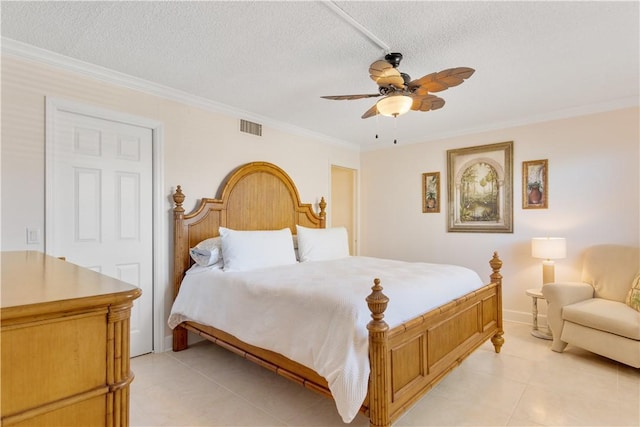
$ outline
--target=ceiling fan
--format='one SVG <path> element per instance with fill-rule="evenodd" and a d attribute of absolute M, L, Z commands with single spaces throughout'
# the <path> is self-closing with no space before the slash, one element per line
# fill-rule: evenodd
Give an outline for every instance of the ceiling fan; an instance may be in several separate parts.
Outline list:
<path fill-rule="evenodd" d="M 430 94 L 434 92 L 438 92 L 460 84 L 474 73 L 474 69 L 466 67 L 451 68 L 429 74 L 413 81 L 408 74 L 399 72 L 397 68 L 403 58 L 402 54 L 397 52 L 385 54 L 385 60 L 379 60 L 372 63 L 369 69 L 370 77 L 379 85 L 378 93 L 373 94 L 322 96 L 322 98 L 334 100 L 351 100 L 384 96 L 361 116 L 365 119 L 380 114 L 396 117 L 411 110 L 418 111 L 428 111 L 442 108 L 445 102 L 443 98 Z"/>

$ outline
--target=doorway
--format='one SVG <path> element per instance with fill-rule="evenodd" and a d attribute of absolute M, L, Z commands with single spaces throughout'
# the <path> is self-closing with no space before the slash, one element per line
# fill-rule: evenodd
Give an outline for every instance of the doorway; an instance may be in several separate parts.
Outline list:
<path fill-rule="evenodd" d="M 358 251 L 357 230 L 356 199 L 357 177 L 357 170 L 340 166 L 331 165 L 331 203 L 330 207 L 331 223 L 332 227 L 344 226 L 347 230 L 349 238 L 349 251 L 350 255 L 357 255 Z"/>

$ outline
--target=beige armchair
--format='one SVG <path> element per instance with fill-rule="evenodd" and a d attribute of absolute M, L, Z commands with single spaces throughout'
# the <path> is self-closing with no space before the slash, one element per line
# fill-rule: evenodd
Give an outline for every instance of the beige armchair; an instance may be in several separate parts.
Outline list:
<path fill-rule="evenodd" d="M 615 245 L 598 245 L 588 249 L 584 256 L 581 282 L 557 282 L 544 285 L 542 292 L 548 303 L 547 320 L 553 336 L 552 350 L 562 352 L 569 343 L 636 368 L 640 368 L 640 313 L 625 303 L 628 294 L 640 271 L 640 248 Z"/>

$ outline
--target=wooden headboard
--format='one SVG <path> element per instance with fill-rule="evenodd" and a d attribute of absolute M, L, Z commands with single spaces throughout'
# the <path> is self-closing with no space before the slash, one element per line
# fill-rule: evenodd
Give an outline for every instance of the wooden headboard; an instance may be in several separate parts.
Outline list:
<path fill-rule="evenodd" d="M 182 206 L 185 197 L 179 184 L 173 197 L 175 203 L 174 212 L 174 299 L 177 294 L 185 271 L 193 264 L 189 254 L 189 249 L 205 239 L 219 235 L 218 227 L 222 226 L 238 230 L 275 230 L 289 227 L 294 235 L 296 231 L 296 224 L 312 228 L 325 228 L 326 204 L 323 197 L 319 204 L 320 211 L 317 215 L 310 204 L 302 204 L 295 185 L 289 176 L 278 166 L 265 162 L 251 162 L 235 169 L 224 180 L 215 199 L 203 198 L 192 212 L 187 214 Z"/>

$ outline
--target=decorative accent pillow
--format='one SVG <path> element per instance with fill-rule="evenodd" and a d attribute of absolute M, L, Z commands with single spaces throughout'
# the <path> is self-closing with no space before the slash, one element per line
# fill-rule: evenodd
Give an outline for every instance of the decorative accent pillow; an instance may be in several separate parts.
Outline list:
<path fill-rule="evenodd" d="M 294 251 L 295 255 L 297 261 L 300 261 L 298 245 L 297 234 L 292 236 L 293 238 Z"/>
<path fill-rule="evenodd" d="M 224 271 L 228 272 L 237 271 L 247 271 L 260 268 L 293 264 L 297 262 L 294 251 L 292 234 L 289 228 L 278 230 L 242 231 L 219 227 L 221 239 L 222 255 L 224 262 Z"/>
<path fill-rule="evenodd" d="M 322 229 L 307 228 L 296 224 L 297 230 L 298 250 L 300 262 L 328 260 L 349 257 L 348 234 L 345 227 L 338 227 Z"/>
<path fill-rule="evenodd" d="M 205 240 L 199 243 L 193 248 L 191 248 L 189 252 L 191 257 L 196 264 L 204 267 L 216 264 L 221 260 L 222 253 L 221 250 L 221 237 L 213 237 Z"/>
<path fill-rule="evenodd" d="M 640 273 L 633 279 L 632 286 L 628 294 L 625 302 L 632 308 L 640 312 Z"/>

